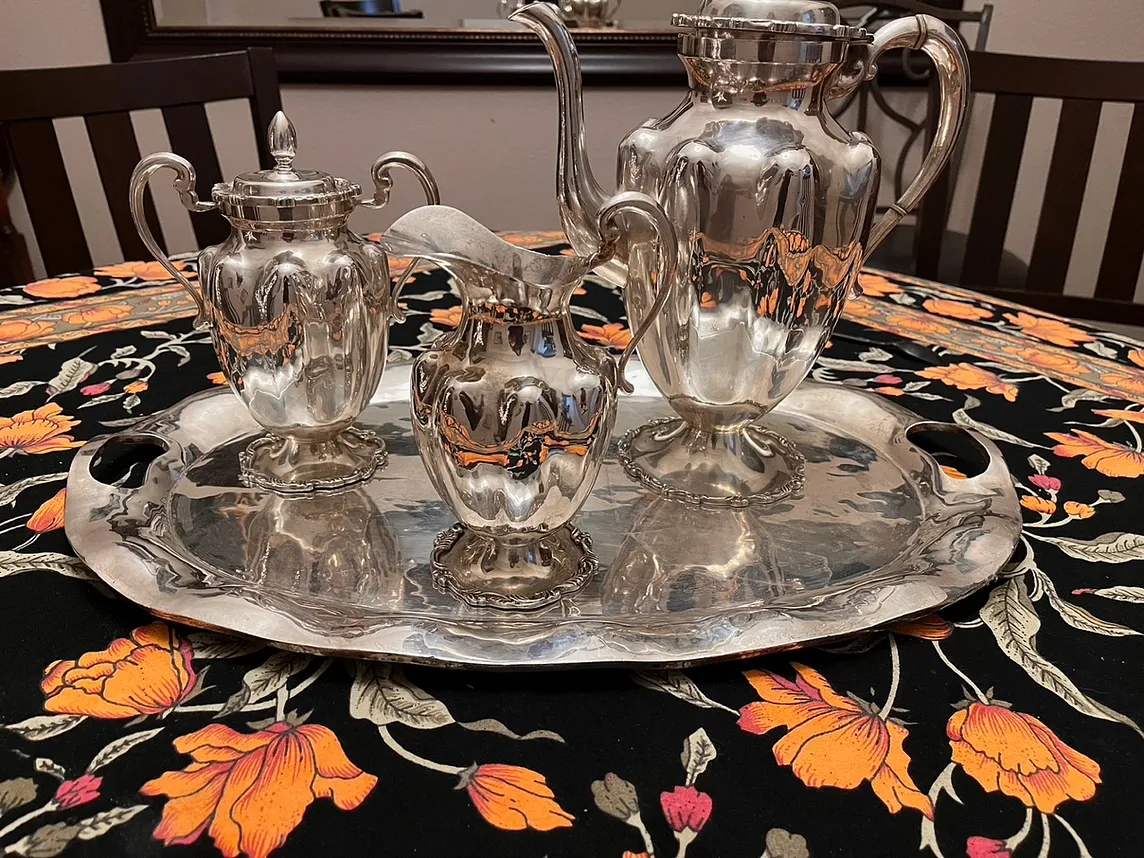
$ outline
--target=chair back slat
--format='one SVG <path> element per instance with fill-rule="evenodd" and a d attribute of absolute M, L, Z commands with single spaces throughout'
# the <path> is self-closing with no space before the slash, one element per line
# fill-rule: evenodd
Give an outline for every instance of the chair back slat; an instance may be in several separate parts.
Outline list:
<path fill-rule="evenodd" d="M 253 86 L 253 95 L 250 100 L 251 111 L 261 168 L 268 169 L 274 167 L 275 163 L 269 152 L 267 134 L 271 122 L 275 114 L 282 109 L 275 58 L 272 50 L 268 48 L 255 48 L 249 50 L 250 64 Z"/>
<path fill-rule="evenodd" d="M 1100 101 L 1068 99 L 1062 105 L 1036 236 L 1028 271 L 1027 287 L 1030 291 L 1063 294 L 1084 198 L 1103 105 Z"/>
<path fill-rule="evenodd" d="M 25 201 L 48 276 L 80 271 L 93 266 L 53 123 L 49 118 L 9 123 L 6 127 L 8 140 L 15 168 L 23 186 L 36 188 L 35 193 L 25 193 Z"/>
<path fill-rule="evenodd" d="M 129 189 L 132 172 L 140 156 L 130 116 L 126 111 L 86 116 L 85 121 L 89 139 L 123 257 L 128 260 L 145 259 L 150 255 L 137 232 L 129 209 Z M 145 213 L 152 232 L 162 248 L 166 249 L 153 201 L 148 189 L 145 199 Z"/>
<path fill-rule="evenodd" d="M 1109 229 L 1095 291 L 1096 298 L 1132 301 L 1144 256 L 1144 222 L 1141 215 L 1141 209 L 1144 202 L 1144 91 L 1140 102 L 1135 105 Z"/>
<path fill-rule="evenodd" d="M 995 102 L 985 150 L 978 195 L 974 206 L 962 270 L 963 280 L 979 285 L 993 286 L 997 281 L 1010 217 L 1011 205 L 1019 174 L 1033 101 L 1031 96 L 997 95 Z"/>
<path fill-rule="evenodd" d="M 82 115 L 123 257 L 143 260 L 149 255 L 136 233 L 128 208 L 129 178 L 140 155 L 129 111 L 161 108 L 172 149 L 190 160 L 197 168 L 199 197 L 209 201 L 211 189 L 222 177 L 204 104 L 242 98 L 249 101 L 261 166 L 272 167 L 265 137 L 268 125 L 281 104 L 274 56 L 269 48 L 255 48 L 233 53 L 87 67 L 0 71 L 0 129 L 23 154 L 14 164 L 48 274 L 56 274 L 91 267 L 91 260 L 51 119 Z M 216 216 L 191 218 L 198 246 L 218 243 L 230 232 L 225 220 Z M 146 218 L 160 245 L 166 249 L 150 191 L 144 201 Z"/>
<path fill-rule="evenodd" d="M 10 120 L 90 115 L 96 113 L 140 110 L 252 97 L 254 89 L 248 54 L 239 52 L 172 59 L 140 61 L 93 66 L 4 71 L 3 76 L 5 86 L 0 95 L 0 116 Z"/>

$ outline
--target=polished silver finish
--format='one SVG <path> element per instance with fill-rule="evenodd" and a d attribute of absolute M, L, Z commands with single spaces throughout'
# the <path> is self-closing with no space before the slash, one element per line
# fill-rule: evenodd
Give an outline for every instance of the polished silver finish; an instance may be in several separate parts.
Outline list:
<path fill-rule="evenodd" d="M 418 358 L 413 366 L 411 397 L 414 436 L 433 485 L 467 530 L 449 538 L 433 553 L 435 582 L 471 605 L 531 610 L 556 602 L 587 582 L 596 563 L 588 538 L 575 535 L 567 525 L 589 496 L 608 446 L 616 414 L 618 390 L 631 391 L 624 367 L 666 301 L 663 290 L 619 359 L 580 338 L 571 319 L 570 298 L 587 273 L 611 256 L 623 235 L 616 223 L 628 217 L 645 219 L 659 236 L 659 247 L 675 247 L 675 234 L 658 204 L 644 195 L 630 192 L 617 195 L 600 209 L 598 229 L 602 243 L 588 257 L 541 254 L 509 244 L 459 210 L 441 206 L 418 208 L 393 222 L 381 242 L 394 255 L 419 255 L 450 272 L 463 301 L 460 323 Z M 671 257 L 665 254 L 661 279 L 670 280 L 674 273 Z"/>
<path fill-rule="evenodd" d="M 1009 473 L 996 446 L 970 429 L 943 427 L 973 438 L 984 452 L 985 470 L 968 480 L 953 479 L 909 440 L 911 427 L 934 428 L 887 399 L 847 387 L 806 382 L 763 419 L 763 426 L 793 440 L 807 458 L 802 496 L 768 506 L 710 510 L 658 498 L 627 478 L 612 449 L 606 452 L 593 490 L 571 524 L 589 534 L 602 572 L 570 599 L 541 611 L 512 613 L 469 607 L 435 588 L 429 560 L 439 533 L 453 526 L 454 515 L 436 494 L 417 451 L 410 419 L 410 366 L 391 366 L 360 424 L 386 439 L 391 461 L 376 479 L 341 492 L 289 497 L 248 489 L 239 481 L 237 455 L 259 431 L 246 409 L 225 391 L 205 391 L 116 435 L 96 439 L 77 452 L 69 473 L 65 531 L 76 552 L 109 586 L 153 612 L 196 625 L 252 636 L 289 649 L 445 665 L 508 668 L 616 665 L 682 665 L 831 641 L 941 608 L 993 581 L 1019 540 L 1021 512 Z M 627 371 L 636 389 L 618 412 L 614 435 L 673 414 L 637 361 Z M 141 488 L 118 486 L 119 471 L 101 469 L 139 442 L 155 442 L 167 450 L 140 470 Z"/>
<path fill-rule="evenodd" d="M 755 504 L 775 503 L 805 487 L 805 458 L 789 440 L 754 423 L 735 433 L 694 433 L 686 423 L 678 418 L 661 418 L 629 431 L 617 445 L 618 458 L 630 478 L 647 486 L 669 500 L 711 508 L 739 508 Z M 771 482 L 759 484 L 752 482 L 763 472 Z M 718 483 L 723 491 L 713 496 L 711 486 Z M 653 471 L 668 474 L 669 480 L 660 480 Z M 728 444 L 744 445 L 739 449 L 725 450 Z"/>
<path fill-rule="evenodd" d="M 671 20 L 673 26 L 701 30 L 739 31 L 764 36 L 798 37 L 820 39 L 837 39 L 849 41 L 869 41 L 869 35 L 864 28 L 847 26 L 843 21 L 837 8 L 830 3 L 813 0 L 704 0 L 697 14 L 673 14 Z"/>
<path fill-rule="evenodd" d="M 386 253 L 348 230 L 347 219 L 361 201 L 360 186 L 322 172 L 295 169 L 296 137 L 292 123 L 279 111 L 268 130 L 269 149 L 277 164 L 272 169 L 244 174 L 213 188 L 213 203 L 200 203 L 194 193 L 195 170 L 184 158 L 165 152 L 142 159 L 131 180 L 131 212 L 146 247 L 193 297 L 199 310 L 195 325 L 210 328 L 218 360 L 229 385 L 268 434 L 252 442 L 240 455 L 243 479 L 250 486 L 287 493 L 338 489 L 369 478 L 385 463 L 385 445 L 379 438 L 352 426 L 379 383 L 385 366 L 389 325 L 397 314 L 397 296 L 412 266 L 392 290 Z M 175 170 L 174 186 L 192 213 L 216 209 L 232 223 L 232 234 L 221 244 L 201 251 L 197 287 L 176 269 L 151 235 L 142 207 L 149 178 L 163 167 Z M 391 169 L 409 169 L 417 175 L 430 203 L 440 202 L 436 184 L 421 160 L 402 151 L 381 156 L 371 169 L 376 189 L 370 207 L 384 206 L 392 186 Z"/>
<path fill-rule="evenodd" d="M 459 522 L 437 536 L 430 559 L 434 587 L 472 607 L 531 611 L 554 604 L 582 590 L 599 571 L 599 563 L 587 533 L 571 525 L 561 527 L 544 536 L 519 545 L 484 538 Z"/>
<path fill-rule="evenodd" d="M 755 22 L 726 29 L 697 19 L 679 41 L 691 88 L 668 117 L 646 122 L 619 145 L 619 188 L 644 192 L 660 201 L 679 236 L 671 298 L 639 352 L 655 384 L 679 416 L 677 431 L 646 428 L 631 443 L 630 468 L 646 486 L 707 504 L 773 503 L 790 459 L 773 453 L 751 427 L 800 385 L 829 339 L 864 260 L 933 183 L 952 152 L 963 121 L 968 88 L 968 63 L 957 33 L 938 20 L 922 15 L 887 24 L 868 45 L 860 33 L 835 32 L 839 18 L 831 4 L 798 0 L 714 0 L 699 15 Z M 924 50 L 936 61 L 942 108 L 936 139 L 916 180 L 871 231 L 880 178 L 880 158 L 866 136 L 841 129 L 826 110 L 827 99 L 846 95 L 873 73 L 880 53 L 899 46 Z M 536 2 L 513 15 L 539 34 L 554 63 L 560 110 L 558 193 L 562 223 L 574 249 L 582 253 L 598 244 L 594 217 L 606 198 L 586 158 L 579 60 L 570 34 L 548 4 Z M 650 278 L 648 236 L 636 226 L 601 273 L 623 287 L 628 317 L 643 324 L 656 289 Z"/>

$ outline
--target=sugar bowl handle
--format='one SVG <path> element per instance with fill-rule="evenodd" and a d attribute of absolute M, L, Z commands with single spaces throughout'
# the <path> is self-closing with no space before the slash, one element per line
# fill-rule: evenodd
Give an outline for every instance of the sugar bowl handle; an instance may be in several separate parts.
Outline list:
<path fill-rule="evenodd" d="M 953 154 L 965 120 L 969 100 L 970 78 L 969 62 L 962 40 L 955 30 L 931 15 L 916 15 L 890 22 L 878 30 L 870 50 L 866 74 L 867 81 L 877 74 L 876 60 L 886 51 L 898 48 L 906 48 L 924 51 L 933 62 L 939 86 L 940 108 L 934 139 L 917 175 L 907 189 L 874 226 L 864 250 L 864 262 L 909 212 L 913 210 L 939 177 Z"/>
<path fill-rule="evenodd" d="M 146 247 L 169 274 L 182 285 L 194 301 L 197 311 L 194 326 L 201 329 L 209 326 L 209 319 L 204 300 L 201 293 L 171 261 L 156 241 L 145 216 L 144 203 L 148 181 L 158 171 L 165 168 L 171 169 L 176 174 L 172 184 L 185 208 L 194 213 L 210 211 L 215 208 L 214 202 L 201 202 L 195 190 L 196 173 L 192 165 L 185 159 L 172 153 L 156 153 L 143 158 L 135 168 L 130 181 L 130 209 L 137 231 Z"/>
<path fill-rule="evenodd" d="M 423 160 L 411 153 L 400 151 L 394 151 L 381 155 L 371 167 L 371 174 L 374 185 L 374 195 L 372 200 L 362 203 L 366 208 L 380 209 L 388 204 L 393 186 L 391 171 L 394 167 L 408 170 L 416 176 L 422 187 L 428 205 L 440 205 L 439 188 L 430 170 Z M 392 291 L 391 296 L 395 321 L 404 321 L 404 316 L 398 308 L 398 300 L 404 286 L 421 258 L 414 258 L 398 280 Z"/>
<path fill-rule="evenodd" d="M 617 378 L 620 389 L 626 393 L 633 393 L 634 387 L 625 375 L 625 369 L 639 342 L 650 329 L 665 306 L 675 279 L 677 238 L 675 231 L 659 203 L 643 193 L 629 191 L 616 194 L 604 203 L 598 215 L 597 230 L 603 243 L 595 258 L 597 264 L 605 262 L 614 255 L 623 233 L 616 221 L 619 216 L 629 214 L 639 215 L 654 229 L 658 242 L 658 291 L 654 302 L 617 362 Z"/>

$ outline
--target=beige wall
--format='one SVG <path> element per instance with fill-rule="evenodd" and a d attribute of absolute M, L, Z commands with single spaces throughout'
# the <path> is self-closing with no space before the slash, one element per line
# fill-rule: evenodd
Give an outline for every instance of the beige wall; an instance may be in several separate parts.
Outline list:
<path fill-rule="evenodd" d="M 365 182 L 369 163 L 382 151 L 401 147 L 422 155 L 436 171 L 446 200 L 495 228 L 557 228 L 558 222 L 553 194 L 557 102 L 550 88 L 497 89 L 473 88 L 284 86 L 283 105 L 300 132 L 300 163 Z M 1144 61 L 1144 15 L 1137 0 L 997 0 L 989 48 L 1002 52 Z M 108 60 L 97 0 L 0 0 L 0 67 L 88 64 Z M 1069 283 L 1070 291 L 1082 291 L 1094 280 L 1127 133 L 1128 110 L 1114 106 L 1106 108 Z M 632 127 L 650 116 L 666 114 L 681 95 L 676 88 L 592 89 L 586 95 L 588 142 L 600 180 L 611 181 L 616 142 Z M 1036 108 L 1007 246 L 1024 256 L 1031 250 L 1059 105 L 1047 101 Z M 79 120 L 60 121 L 62 145 L 94 256 L 101 263 L 120 257 Z M 221 104 L 209 109 L 224 172 L 228 175 L 250 168 L 254 162 L 253 134 L 244 104 Z M 965 228 L 988 122 L 989 99 L 979 99 L 964 163 L 966 174 L 955 203 L 952 226 Z M 165 231 L 173 247 L 194 248 L 188 220 L 175 199 L 160 186 L 156 195 Z M 378 229 L 418 199 L 409 181 L 395 195 L 391 216 L 362 212 L 353 222 L 360 231 Z M 134 116 L 143 152 L 164 148 L 167 142 L 157 111 Z M 886 151 L 894 151 L 905 136 L 895 127 L 872 130 Z M 917 116 L 923 106 L 918 99 L 904 98 L 898 105 Z M 12 202 L 19 228 L 29 233 L 19 198 Z"/>

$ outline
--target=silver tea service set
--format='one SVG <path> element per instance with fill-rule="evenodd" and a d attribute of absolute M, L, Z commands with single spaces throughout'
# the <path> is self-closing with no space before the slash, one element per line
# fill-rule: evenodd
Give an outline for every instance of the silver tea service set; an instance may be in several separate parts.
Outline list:
<path fill-rule="evenodd" d="M 273 119 L 267 139 L 276 166 L 215 185 L 210 203 L 198 200 L 193 165 L 171 152 L 144 157 L 131 179 L 131 211 L 147 248 L 196 301 L 196 325 L 209 330 L 227 384 L 264 432 L 238 453 L 242 484 L 283 498 L 277 521 L 312 521 L 304 499 L 349 491 L 386 471 L 383 438 L 355 425 L 383 379 L 390 323 L 402 317 L 397 298 L 419 259 L 447 270 L 463 300 L 459 325 L 435 341 L 412 365 L 409 398 L 411 429 L 431 484 L 459 521 L 437 537 L 431 559 L 434 585 L 470 606 L 533 610 L 561 601 L 586 585 L 599 570 L 590 535 L 571 523 L 589 496 L 609 449 L 629 360 L 638 349 L 643 368 L 675 415 L 637 426 L 617 441 L 620 464 L 631 479 L 668 503 L 699 510 L 758 510 L 803 490 L 805 462 L 794 443 L 759 423 L 805 379 L 834 329 L 863 262 L 936 180 L 953 151 L 966 111 L 968 63 L 958 34 L 925 14 L 892 22 L 873 33 L 843 24 L 834 6 L 814 0 L 705 0 L 698 13 L 672 16 L 690 87 L 676 110 L 633 131 L 619 146 L 617 194 L 599 186 L 586 156 L 579 60 L 561 11 L 547 2 L 523 6 L 509 16 L 537 33 L 552 59 L 560 101 L 556 198 L 573 255 L 546 255 L 511 245 L 459 210 L 441 205 L 436 181 L 425 163 L 410 153 L 388 152 L 372 164 L 373 195 L 364 201 L 360 186 L 327 173 L 295 168 L 295 129 L 281 112 Z M 922 50 L 933 59 L 941 100 L 936 136 L 919 174 L 902 197 L 874 224 L 881 160 L 865 135 L 842 130 L 826 107 L 874 75 L 879 55 L 895 47 Z M 220 212 L 232 225 L 228 239 L 200 254 L 197 283 L 187 279 L 154 241 L 143 213 L 147 181 L 162 168 L 175 171 L 173 186 L 190 212 Z M 572 293 L 591 271 L 621 288 L 634 334 L 618 358 L 580 338 L 570 316 Z M 347 221 L 358 206 L 386 206 L 396 168 L 413 172 L 428 203 L 397 218 L 377 244 L 352 233 Z M 416 258 L 394 283 L 387 254 Z"/>

